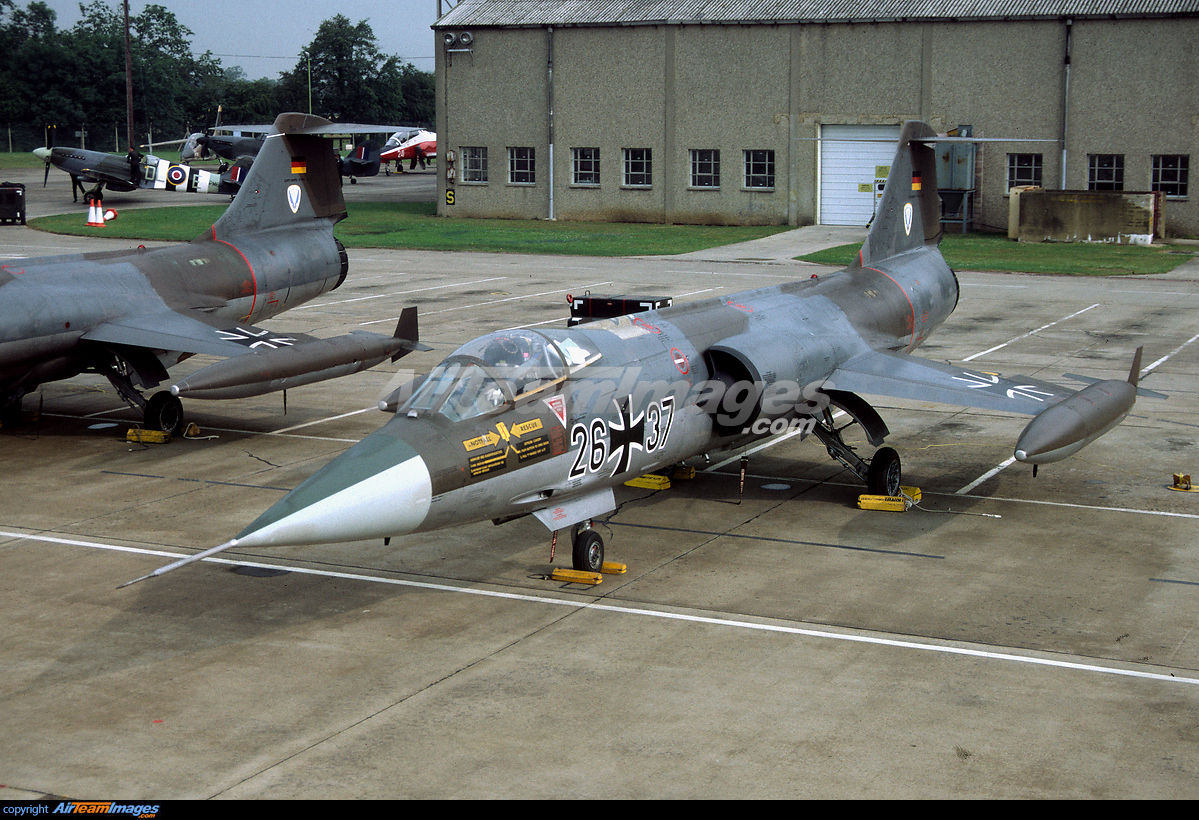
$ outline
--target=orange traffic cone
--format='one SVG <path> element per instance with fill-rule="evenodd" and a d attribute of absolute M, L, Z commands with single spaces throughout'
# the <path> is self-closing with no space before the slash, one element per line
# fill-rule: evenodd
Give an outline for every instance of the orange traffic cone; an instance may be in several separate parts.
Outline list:
<path fill-rule="evenodd" d="M 105 222 L 110 221 L 118 217 L 118 212 L 114 209 L 109 208 L 103 211 L 103 218 Z"/>
<path fill-rule="evenodd" d="M 94 198 L 89 200 L 88 218 L 87 227 L 104 227 L 104 219 L 100 200 Z"/>

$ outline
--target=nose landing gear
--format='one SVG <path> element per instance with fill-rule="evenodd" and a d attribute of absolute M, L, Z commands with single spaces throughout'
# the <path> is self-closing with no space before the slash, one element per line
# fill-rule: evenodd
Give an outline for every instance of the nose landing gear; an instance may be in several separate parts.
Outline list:
<path fill-rule="evenodd" d="M 586 521 L 575 525 L 572 529 L 572 538 L 573 550 L 572 557 L 574 569 L 587 572 L 600 572 L 604 562 L 604 544 L 602 538 L 591 526 L 591 521 Z"/>

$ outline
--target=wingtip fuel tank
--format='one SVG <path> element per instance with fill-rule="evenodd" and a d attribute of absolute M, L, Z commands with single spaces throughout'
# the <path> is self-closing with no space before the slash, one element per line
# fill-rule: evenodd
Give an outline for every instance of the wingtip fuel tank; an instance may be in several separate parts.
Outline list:
<path fill-rule="evenodd" d="M 226 359 L 204 368 L 171 385 L 170 391 L 174 396 L 204 399 L 244 398 L 340 377 L 371 368 L 389 358 L 394 361 L 415 350 L 428 350 L 427 346 L 419 343 L 415 308 L 405 308 L 392 337 L 359 331 L 326 339 L 308 339 L 294 343 L 289 339 L 274 336 L 269 345 L 249 354 Z"/>
<path fill-rule="evenodd" d="M 1035 465 L 1057 462 L 1074 454 L 1109 431 L 1124 419 L 1135 403 L 1142 350 L 1138 347 L 1128 381 L 1105 380 L 1094 383 L 1044 410 L 1033 418 L 1021 433 L 1016 445 L 1014 455 L 1018 461 Z"/>

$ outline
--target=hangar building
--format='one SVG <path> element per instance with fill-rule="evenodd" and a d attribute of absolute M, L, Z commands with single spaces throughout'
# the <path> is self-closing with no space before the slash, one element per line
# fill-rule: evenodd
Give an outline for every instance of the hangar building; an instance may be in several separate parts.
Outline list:
<path fill-rule="evenodd" d="M 441 215 L 454 216 L 734 224 L 866 224 L 903 120 L 923 119 L 942 132 L 956 128 L 974 137 L 1023 140 L 946 148 L 941 183 L 951 215 L 976 228 L 1006 228 L 1011 187 L 1165 192 L 1167 235 L 1199 236 L 1199 192 L 1189 188 L 1189 166 L 1199 138 L 1199 0 L 588 0 L 461 0 L 435 23 L 437 118 Z"/>

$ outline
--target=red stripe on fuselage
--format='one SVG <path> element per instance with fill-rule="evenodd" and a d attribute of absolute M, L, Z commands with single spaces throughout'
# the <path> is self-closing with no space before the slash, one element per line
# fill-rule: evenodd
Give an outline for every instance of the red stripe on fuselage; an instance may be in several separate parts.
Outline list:
<path fill-rule="evenodd" d="M 246 265 L 249 272 L 251 281 L 253 288 L 253 294 L 251 307 L 247 314 L 242 320 L 247 322 L 251 321 L 255 309 L 258 292 L 258 288 L 255 271 L 252 265 L 243 252 L 234 245 L 226 240 L 218 239 L 214 236 L 213 241 L 219 242 L 231 248 L 242 258 Z"/>
<path fill-rule="evenodd" d="M 911 339 L 906 352 L 910 352 L 914 347 L 916 343 L 916 316 L 914 306 L 910 296 L 898 282 L 886 272 L 877 268 L 865 268 L 881 274 L 893 282 L 905 297 L 908 303 L 911 314 L 911 321 L 910 325 L 911 331 Z"/>

